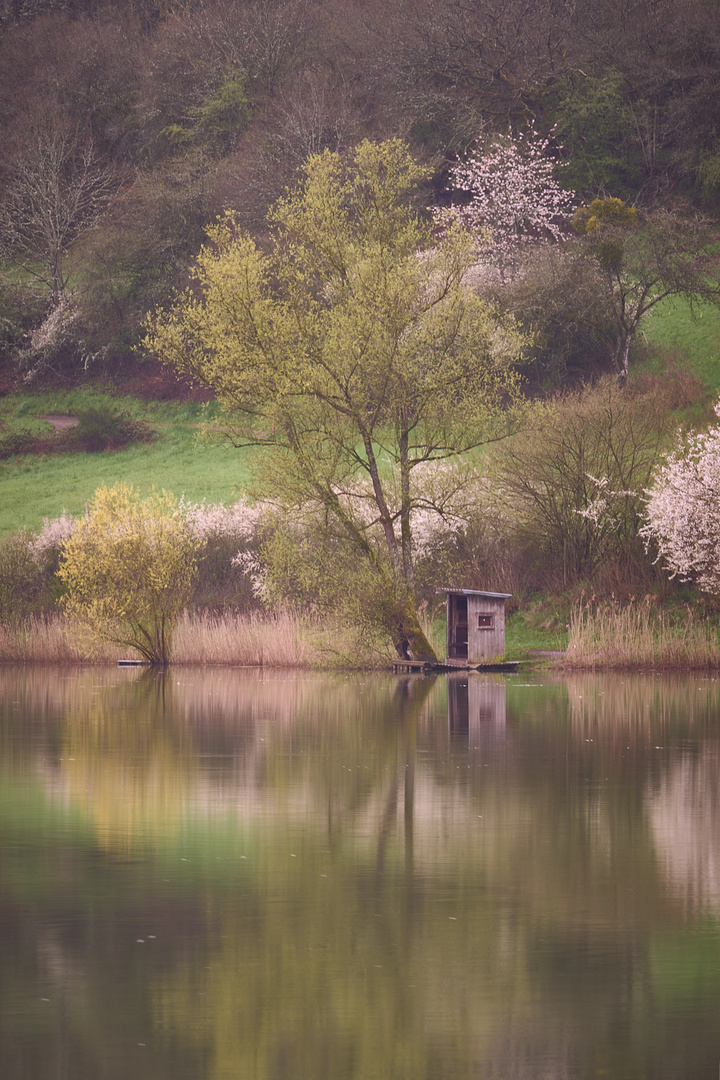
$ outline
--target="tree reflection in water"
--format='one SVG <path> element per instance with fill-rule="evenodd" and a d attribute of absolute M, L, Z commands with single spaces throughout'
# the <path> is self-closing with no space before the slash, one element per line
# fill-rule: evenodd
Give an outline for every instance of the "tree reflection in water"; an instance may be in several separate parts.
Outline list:
<path fill-rule="evenodd" d="M 457 673 L 447 678 L 317 675 L 176 668 L 162 674 L 95 669 L 52 672 L 10 668 L 0 673 L 0 963 L 0 1074 L 28 1077 L 333 1077 L 538 1077 L 711 1075 L 720 1053 L 716 1006 L 720 991 L 720 927 L 718 769 L 720 694 L 712 679 L 604 678 L 586 675 L 541 680 Z"/>

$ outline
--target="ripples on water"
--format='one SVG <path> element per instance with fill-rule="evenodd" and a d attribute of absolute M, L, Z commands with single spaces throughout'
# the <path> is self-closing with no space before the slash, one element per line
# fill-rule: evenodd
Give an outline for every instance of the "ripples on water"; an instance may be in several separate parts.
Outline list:
<path fill-rule="evenodd" d="M 717 1077 L 720 1060 L 720 686 L 714 679 L 464 676 L 441 677 L 331 676 L 179 669 L 161 675 L 122 669 L 48 670 L 28 667 L 0 669 L 0 1076 L 9 1080 L 170 1080 L 363 1080 Z"/>

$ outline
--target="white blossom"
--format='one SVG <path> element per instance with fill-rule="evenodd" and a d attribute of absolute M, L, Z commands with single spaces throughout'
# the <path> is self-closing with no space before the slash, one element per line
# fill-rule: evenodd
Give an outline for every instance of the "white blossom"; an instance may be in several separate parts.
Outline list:
<path fill-rule="evenodd" d="M 77 521 L 73 516 L 67 514 L 64 510 L 58 518 L 50 519 L 44 516 L 43 525 L 38 534 L 30 540 L 29 547 L 37 562 L 42 562 L 50 556 L 58 554 L 64 541 L 70 537 Z"/>
<path fill-rule="evenodd" d="M 248 542 L 254 539 L 260 524 L 268 512 L 268 505 L 265 501 L 251 502 L 244 498 L 229 506 L 221 504 L 209 504 L 204 501 L 198 504 L 181 501 L 181 509 L 191 530 L 197 538 L 203 541 L 222 536 L 235 538 L 238 543 Z"/>
<path fill-rule="evenodd" d="M 270 598 L 268 594 L 267 583 L 267 572 L 256 552 L 245 550 L 237 553 L 231 561 L 231 565 L 240 569 L 250 580 L 253 596 L 262 602 L 269 602 Z"/>
<path fill-rule="evenodd" d="M 604 524 L 616 525 L 620 518 L 618 500 L 638 497 L 638 492 L 627 490 L 612 491 L 607 477 L 597 478 L 586 472 L 587 477 L 596 487 L 597 493 L 588 506 L 582 509 L 578 509 L 574 512 L 589 521 L 597 528 Z"/>
<path fill-rule="evenodd" d="M 665 459 L 649 492 L 642 534 L 647 542 L 654 541 L 659 554 L 673 576 L 678 576 L 683 580 L 694 580 L 703 591 L 713 594 L 720 594 L 720 427 L 716 426 L 703 433 L 692 433 L 685 437 L 679 436 L 679 445 Z M 714 408 L 720 417 L 720 402 Z"/>
<path fill-rule="evenodd" d="M 549 153 L 550 142 L 533 132 L 519 139 L 497 136 L 481 150 L 458 162 L 450 171 L 450 191 L 467 193 L 469 202 L 433 212 L 441 226 L 455 219 L 476 236 L 479 260 L 493 260 L 499 263 L 502 270 L 524 243 L 541 240 L 557 241 L 567 232 L 574 203 L 573 194 L 561 188 L 554 176 L 556 165 Z"/>
<path fill-rule="evenodd" d="M 473 467 L 462 461 L 428 460 L 413 467 L 410 476 L 410 524 L 413 557 L 421 558 L 430 554 L 465 530 L 481 499 L 485 481 Z M 370 533 L 379 527 L 379 519 L 369 478 L 361 478 L 335 491 L 341 503 L 354 520 Z M 396 537 L 400 541 L 400 515 L 401 499 L 398 470 L 385 486 Z"/>

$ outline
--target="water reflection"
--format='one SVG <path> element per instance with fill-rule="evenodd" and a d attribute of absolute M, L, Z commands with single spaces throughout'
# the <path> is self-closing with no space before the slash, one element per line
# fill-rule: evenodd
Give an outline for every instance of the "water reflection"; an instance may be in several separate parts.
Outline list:
<path fill-rule="evenodd" d="M 506 718 L 506 688 L 503 676 L 484 675 L 474 672 L 448 674 L 447 681 L 448 729 L 450 740 L 469 746 L 475 746 L 488 739 L 498 740 L 504 738 Z"/>
<path fill-rule="evenodd" d="M 164 675 L 117 669 L 54 672 L 11 668 L 0 672 L 0 1075 L 33 1077 L 282 1078 L 688 1076 L 714 1075 L 720 1055 L 720 906 L 718 776 L 720 691 L 712 679 L 605 679 L 589 675 L 539 680 L 457 673 L 449 677 L 329 676 L 177 669 Z"/>

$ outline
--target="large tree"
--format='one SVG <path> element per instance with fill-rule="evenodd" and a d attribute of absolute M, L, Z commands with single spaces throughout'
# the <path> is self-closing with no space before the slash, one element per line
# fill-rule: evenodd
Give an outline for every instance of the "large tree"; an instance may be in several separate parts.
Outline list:
<path fill-rule="evenodd" d="M 462 281 L 473 260 L 473 241 L 453 226 L 439 239 L 411 207 L 411 198 L 427 174 L 398 139 L 382 143 L 363 142 L 347 159 L 328 151 L 307 160 L 300 184 L 271 209 L 269 239 L 262 246 L 241 233 L 231 213 L 209 230 L 209 244 L 200 252 L 194 272 L 194 287 L 152 320 L 146 344 L 152 352 L 213 390 L 228 409 L 236 444 L 266 447 L 270 464 L 266 472 L 289 501 L 314 502 L 379 577 L 391 602 L 385 623 L 400 656 L 435 659 L 418 621 L 413 588 L 413 515 L 427 500 L 418 481 L 427 463 L 453 459 L 499 431 L 500 405 L 515 393 L 511 362 L 519 355 L 523 339 L 512 322 L 500 320 Z"/>

